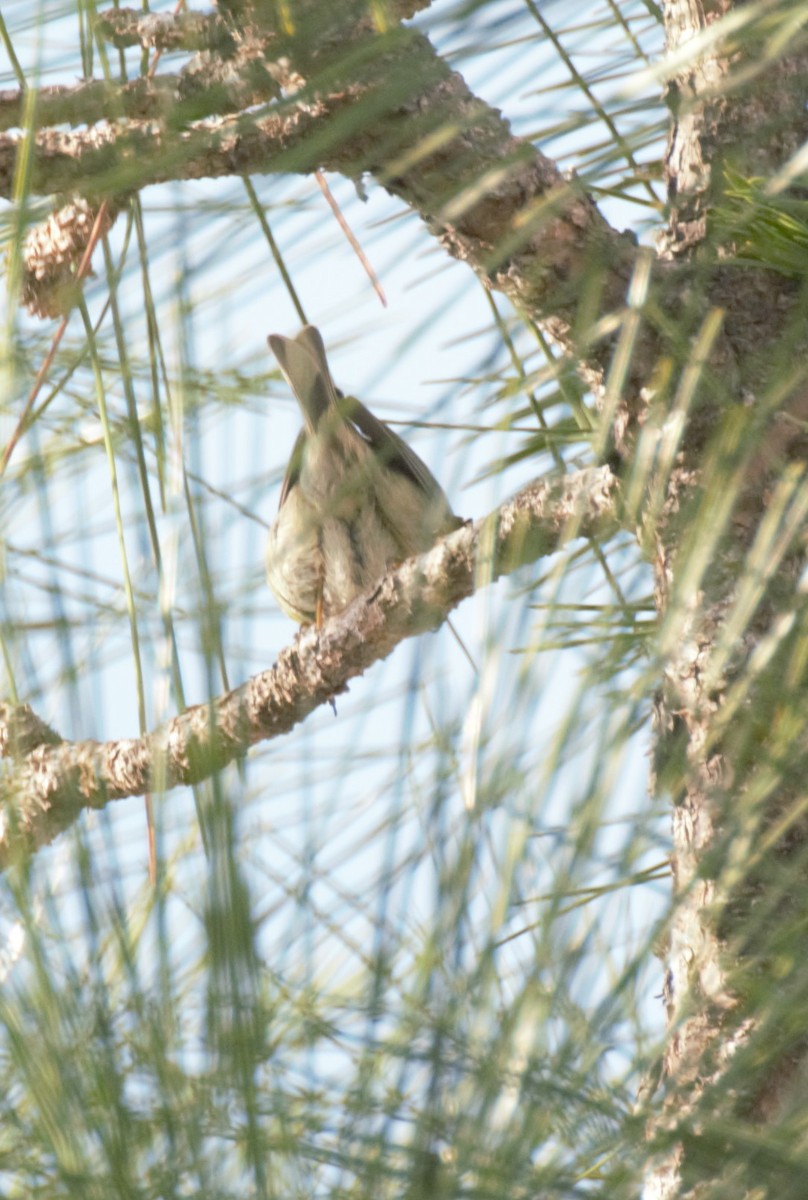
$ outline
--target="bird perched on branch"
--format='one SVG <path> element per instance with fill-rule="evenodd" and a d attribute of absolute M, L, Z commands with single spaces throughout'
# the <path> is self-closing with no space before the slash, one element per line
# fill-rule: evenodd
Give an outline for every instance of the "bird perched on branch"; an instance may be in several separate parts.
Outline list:
<path fill-rule="evenodd" d="M 316 327 L 306 325 L 294 339 L 272 334 L 267 340 L 301 408 L 304 425 L 295 443 L 282 486 L 279 509 L 268 536 L 266 555 L 267 581 L 284 611 L 298 622 L 322 624 L 323 619 L 338 612 L 379 579 L 389 566 L 428 549 L 438 537 L 459 527 L 463 522 L 453 514 L 444 492 L 422 460 L 393 431 L 355 398 L 344 396 L 332 382 L 322 338 Z"/>

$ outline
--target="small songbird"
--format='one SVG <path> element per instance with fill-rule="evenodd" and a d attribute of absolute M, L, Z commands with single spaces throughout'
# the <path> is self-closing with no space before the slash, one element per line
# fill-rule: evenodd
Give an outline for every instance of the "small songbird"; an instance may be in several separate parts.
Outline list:
<path fill-rule="evenodd" d="M 376 418 L 355 398 L 344 396 L 332 382 L 321 335 L 315 327 L 306 325 L 294 339 L 272 334 L 267 340 L 301 408 L 305 425 L 296 440 L 283 482 L 278 512 L 269 532 L 266 550 L 266 569 L 269 584 L 283 610 L 297 622 L 321 624 L 324 618 L 339 612 L 381 577 L 389 566 L 428 549 L 438 537 L 459 527 L 463 522 L 453 514 L 445 494 L 425 464 L 388 426 Z"/>

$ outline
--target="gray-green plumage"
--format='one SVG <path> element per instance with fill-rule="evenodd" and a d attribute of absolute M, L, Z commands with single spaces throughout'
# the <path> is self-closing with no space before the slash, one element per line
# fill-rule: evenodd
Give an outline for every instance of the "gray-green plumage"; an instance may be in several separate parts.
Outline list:
<path fill-rule="evenodd" d="M 321 336 L 316 328 L 308 325 L 293 339 L 271 334 L 269 344 L 302 410 L 304 426 L 296 441 L 282 487 L 278 513 L 269 533 L 265 555 L 268 583 L 285 612 L 297 621 L 307 622 L 339 612 L 375 582 L 391 564 L 427 550 L 437 538 L 463 523 L 453 514 L 444 493 L 424 463 L 409 446 L 356 399 L 343 396 L 333 385 Z"/>

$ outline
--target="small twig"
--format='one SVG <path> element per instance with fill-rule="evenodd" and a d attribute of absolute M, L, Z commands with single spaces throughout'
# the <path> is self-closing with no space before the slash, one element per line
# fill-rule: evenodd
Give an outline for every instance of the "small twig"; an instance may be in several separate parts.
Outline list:
<path fill-rule="evenodd" d="M 318 169 L 314 173 L 316 179 L 344 234 L 358 258 L 370 280 L 383 306 L 387 308 L 387 300 L 380 282 L 373 268 L 349 226 L 326 181 L 322 171 Z"/>

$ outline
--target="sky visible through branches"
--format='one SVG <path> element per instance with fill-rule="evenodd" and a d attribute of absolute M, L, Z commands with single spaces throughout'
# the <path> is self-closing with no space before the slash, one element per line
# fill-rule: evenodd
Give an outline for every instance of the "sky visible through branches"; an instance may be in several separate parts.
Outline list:
<path fill-rule="evenodd" d="M 156 903 L 148 883 L 143 803 L 127 800 L 86 818 L 33 863 L 31 916 L 22 918 L 14 881 L 0 894 L 6 942 L 18 957 L 7 978 L 29 978 L 31 938 L 58 936 L 63 976 L 112 970 L 114 936 L 101 952 L 92 925 L 126 918 L 141 929 L 135 957 L 144 987 L 163 973 L 186 1007 L 185 1063 L 211 1051 L 205 1021 L 208 937 L 231 861 L 249 895 L 257 948 L 280 994 L 309 989 L 339 1026 L 331 1042 L 278 1057 L 301 1087 L 322 1087 L 338 1108 L 346 1059 L 357 1046 L 405 1029 L 398 996 L 424 968 L 427 945 L 445 953 L 447 992 L 474 978 L 481 949 L 494 941 L 498 967 L 491 1011 L 521 990 L 533 972 L 554 1016 L 545 1035 L 554 1049 L 587 1024 L 590 1056 L 630 1094 L 638 1081 L 622 1074 L 663 1020 L 652 970 L 632 976 L 668 895 L 666 879 L 618 887 L 665 859 L 668 817 L 648 811 L 646 670 L 636 629 L 622 652 L 625 608 L 648 620 L 649 576 L 626 540 L 608 550 L 610 578 L 585 542 L 481 592 L 461 608 L 456 624 L 479 669 L 476 676 L 446 627 L 400 649 L 288 737 L 263 746 L 195 798 L 214 834 L 206 859 L 191 791 L 155 797 L 164 892 Z M 241 179 L 160 185 L 142 192 L 144 258 L 135 221 L 122 212 L 86 290 L 89 320 L 100 319 L 113 281 L 137 411 L 142 423 L 164 573 L 155 572 L 128 420 L 120 352 L 110 309 L 97 329 L 97 366 L 87 354 L 17 449 L 0 501 L 5 550 L 0 589 L 0 624 L 17 694 L 68 738 L 137 736 L 138 704 L 131 633 L 97 397 L 97 372 L 103 380 L 113 430 L 149 729 L 179 710 L 171 656 L 180 664 L 185 703 L 198 702 L 266 667 L 296 633 L 263 584 L 263 540 L 300 418 L 265 346 L 268 332 L 295 333 L 299 322 Z M 373 183 L 364 197 L 339 177 L 328 182 L 383 283 L 390 307 L 383 310 L 311 177 L 269 176 L 251 179 L 305 310 L 324 335 L 337 381 L 404 434 L 440 479 L 459 515 L 477 517 L 554 463 L 550 448 L 576 466 L 590 460 L 585 439 L 569 437 L 570 411 L 558 398 L 543 350 L 501 297 L 490 300 L 467 267 L 450 260 L 415 217 Z M 624 197 L 604 194 L 627 175 L 626 146 L 639 164 L 659 160 L 663 122 L 653 82 L 640 98 L 627 85 L 642 60 L 606 2 L 577 5 L 562 47 L 593 88 L 588 96 L 546 34 L 565 6 L 506 2 L 470 10 L 436 3 L 417 19 L 475 92 L 501 108 L 519 132 L 586 178 L 609 220 L 647 237 L 654 221 L 651 185 L 638 180 Z M 73 5 L 11 3 L 2 13 L 29 81 L 72 83 L 83 72 Z M 7 304 L 4 337 L 4 442 L 48 344 L 53 322 L 35 322 Z M 661 34 L 642 3 L 618 7 L 646 55 L 658 52 Z M 43 400 L 85 347 L 85 328 L 75 312 Z M 165 366 L 156 365 L 168 454 L 156 452 L 152 313 Z M 403 1092 L 423 1087 L 423 1064 L 416 1055 L 389 1066 Z M 560 433 L 539 441 L 531 389 Z M 593 96 L 606 106 L 627 147 L 597 115 Z M 0 87 L 15 87 L 14 75 L 0 50 Z M 571 1024 L 563 1031 L 553 1004 L 563 994 Z M 139 53 L 126 53 L 130 76 L 138 71 Z M 165 54 L 159 70 L 176 70 L 176 57 Z"/>

